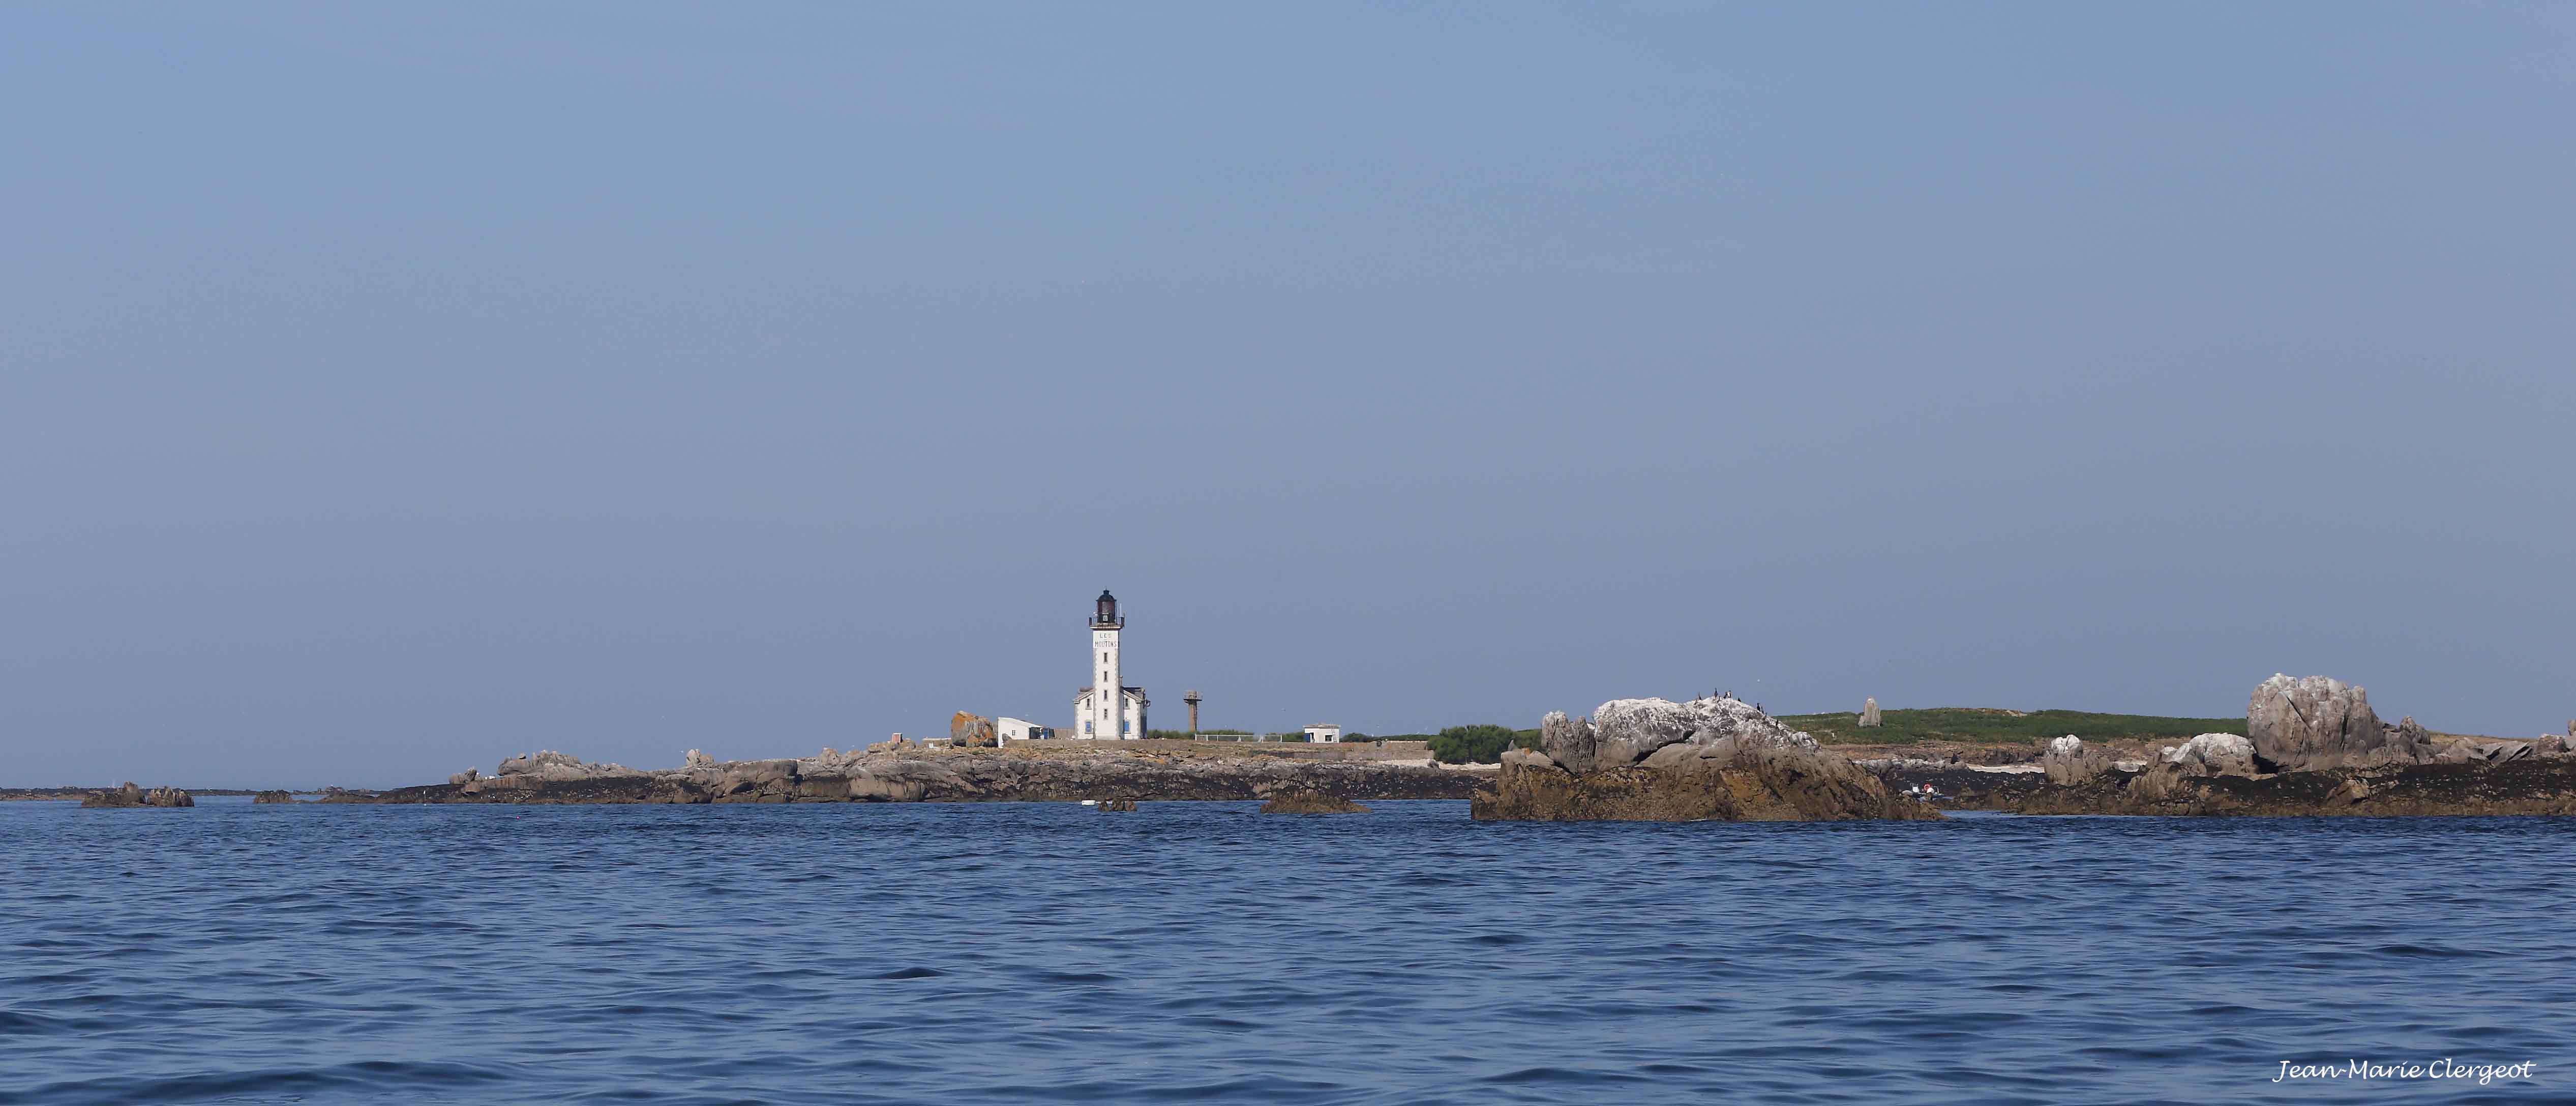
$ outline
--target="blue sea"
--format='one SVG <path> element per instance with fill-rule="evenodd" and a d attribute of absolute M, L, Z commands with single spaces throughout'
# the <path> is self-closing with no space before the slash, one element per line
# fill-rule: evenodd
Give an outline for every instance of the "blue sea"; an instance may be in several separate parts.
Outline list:
<path fill-rule="evenodd" d="M 1150 803 L 1128 815 L 1065 804 L 501 807 L 262 806 L 211 798 L 194 810 L 81 810 L 62 803 L 0 803 L 0 1103 L 907 1103 L 912 1102 L 1609 1103 L 2525 1102 L 2576 1097 L 2576 821 L 2561 819 L 2215 820 L 1968 816 L 1943 824 L 1478 824 L 1460 802 L 1380 802 L 1367 816 L 1264 816 L 1242 803 Z M 2282 1066 L 2354 1061 L 2424 1067 L 2422 1074 L 2277 1080 Z M 2528 1076 L 2476 1082 L 2475 1067 L 2526 1064 Z"/>

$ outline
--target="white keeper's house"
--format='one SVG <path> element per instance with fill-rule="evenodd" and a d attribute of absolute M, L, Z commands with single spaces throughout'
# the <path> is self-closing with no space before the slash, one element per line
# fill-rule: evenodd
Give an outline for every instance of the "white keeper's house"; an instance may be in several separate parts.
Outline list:
<path fill-rule="evenodd" d="M 1075 699 L 1076 726 L 1067 736 L 1080 739 L 1141 739 L 1148 735 L 1147 712 L 1149 701 L 1143 688 L 1123 685 L 1120 642 L 1124 624 L 1115 598 L 1105 589 L 1095 602 L 1095 612 L 1089 624 L 1090 644 L 1087 663 L 1095 682 L 1081 688 Z M 1116 689 L 1114 695 L 1102 689 Z"/>

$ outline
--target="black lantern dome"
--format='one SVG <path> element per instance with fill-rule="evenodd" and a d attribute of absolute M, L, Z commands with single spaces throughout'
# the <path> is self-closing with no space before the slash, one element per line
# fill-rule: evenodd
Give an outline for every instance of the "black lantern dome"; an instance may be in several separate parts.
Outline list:
<path fill-rule="evenodd" d="M 1123 626 L 1123 621 L 1119 618 L 1117 599 L 1105 588 L 1096 601 L 1095 617 L 1092 625 L 1103 627 L 1112 627 Z"/>

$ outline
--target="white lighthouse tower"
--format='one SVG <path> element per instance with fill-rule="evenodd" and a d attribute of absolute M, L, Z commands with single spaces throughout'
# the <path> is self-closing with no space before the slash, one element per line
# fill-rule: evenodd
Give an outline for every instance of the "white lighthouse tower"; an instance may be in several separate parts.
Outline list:
<path fill-rule="evenodd" d="M 1141 739 L 1148 734 L 1144 688 L 1124 686 L 1121 656 L 1121 636 L 1125 620 L 1118 613 L 1117 600 L 1105 588 L 1097 600 L 1089 626 L 1090 642 L 1088 664 L 1094 683 L 1081 689 L 1076 698 L 1077 721 L 1072 736 L 1084 739 Z"/>

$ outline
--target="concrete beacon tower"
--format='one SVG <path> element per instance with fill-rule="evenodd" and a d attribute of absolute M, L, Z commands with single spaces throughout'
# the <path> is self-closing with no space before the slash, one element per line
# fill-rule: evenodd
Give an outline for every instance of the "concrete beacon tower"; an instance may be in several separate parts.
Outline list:
<path fill-rule="evenodd" d="M 1142 739 L 1147 733 L 1145 689 L 1124 686 L 1121 645 L 1124 622 L 1114 596 L 1105 589 L 1095 602 L 1095 611 L 1089 623 L 1090 639 L 1088 666 L 1094 681 L 1076 697 L 1077 723 L 1072 736 L 1085 739 Z"/>

